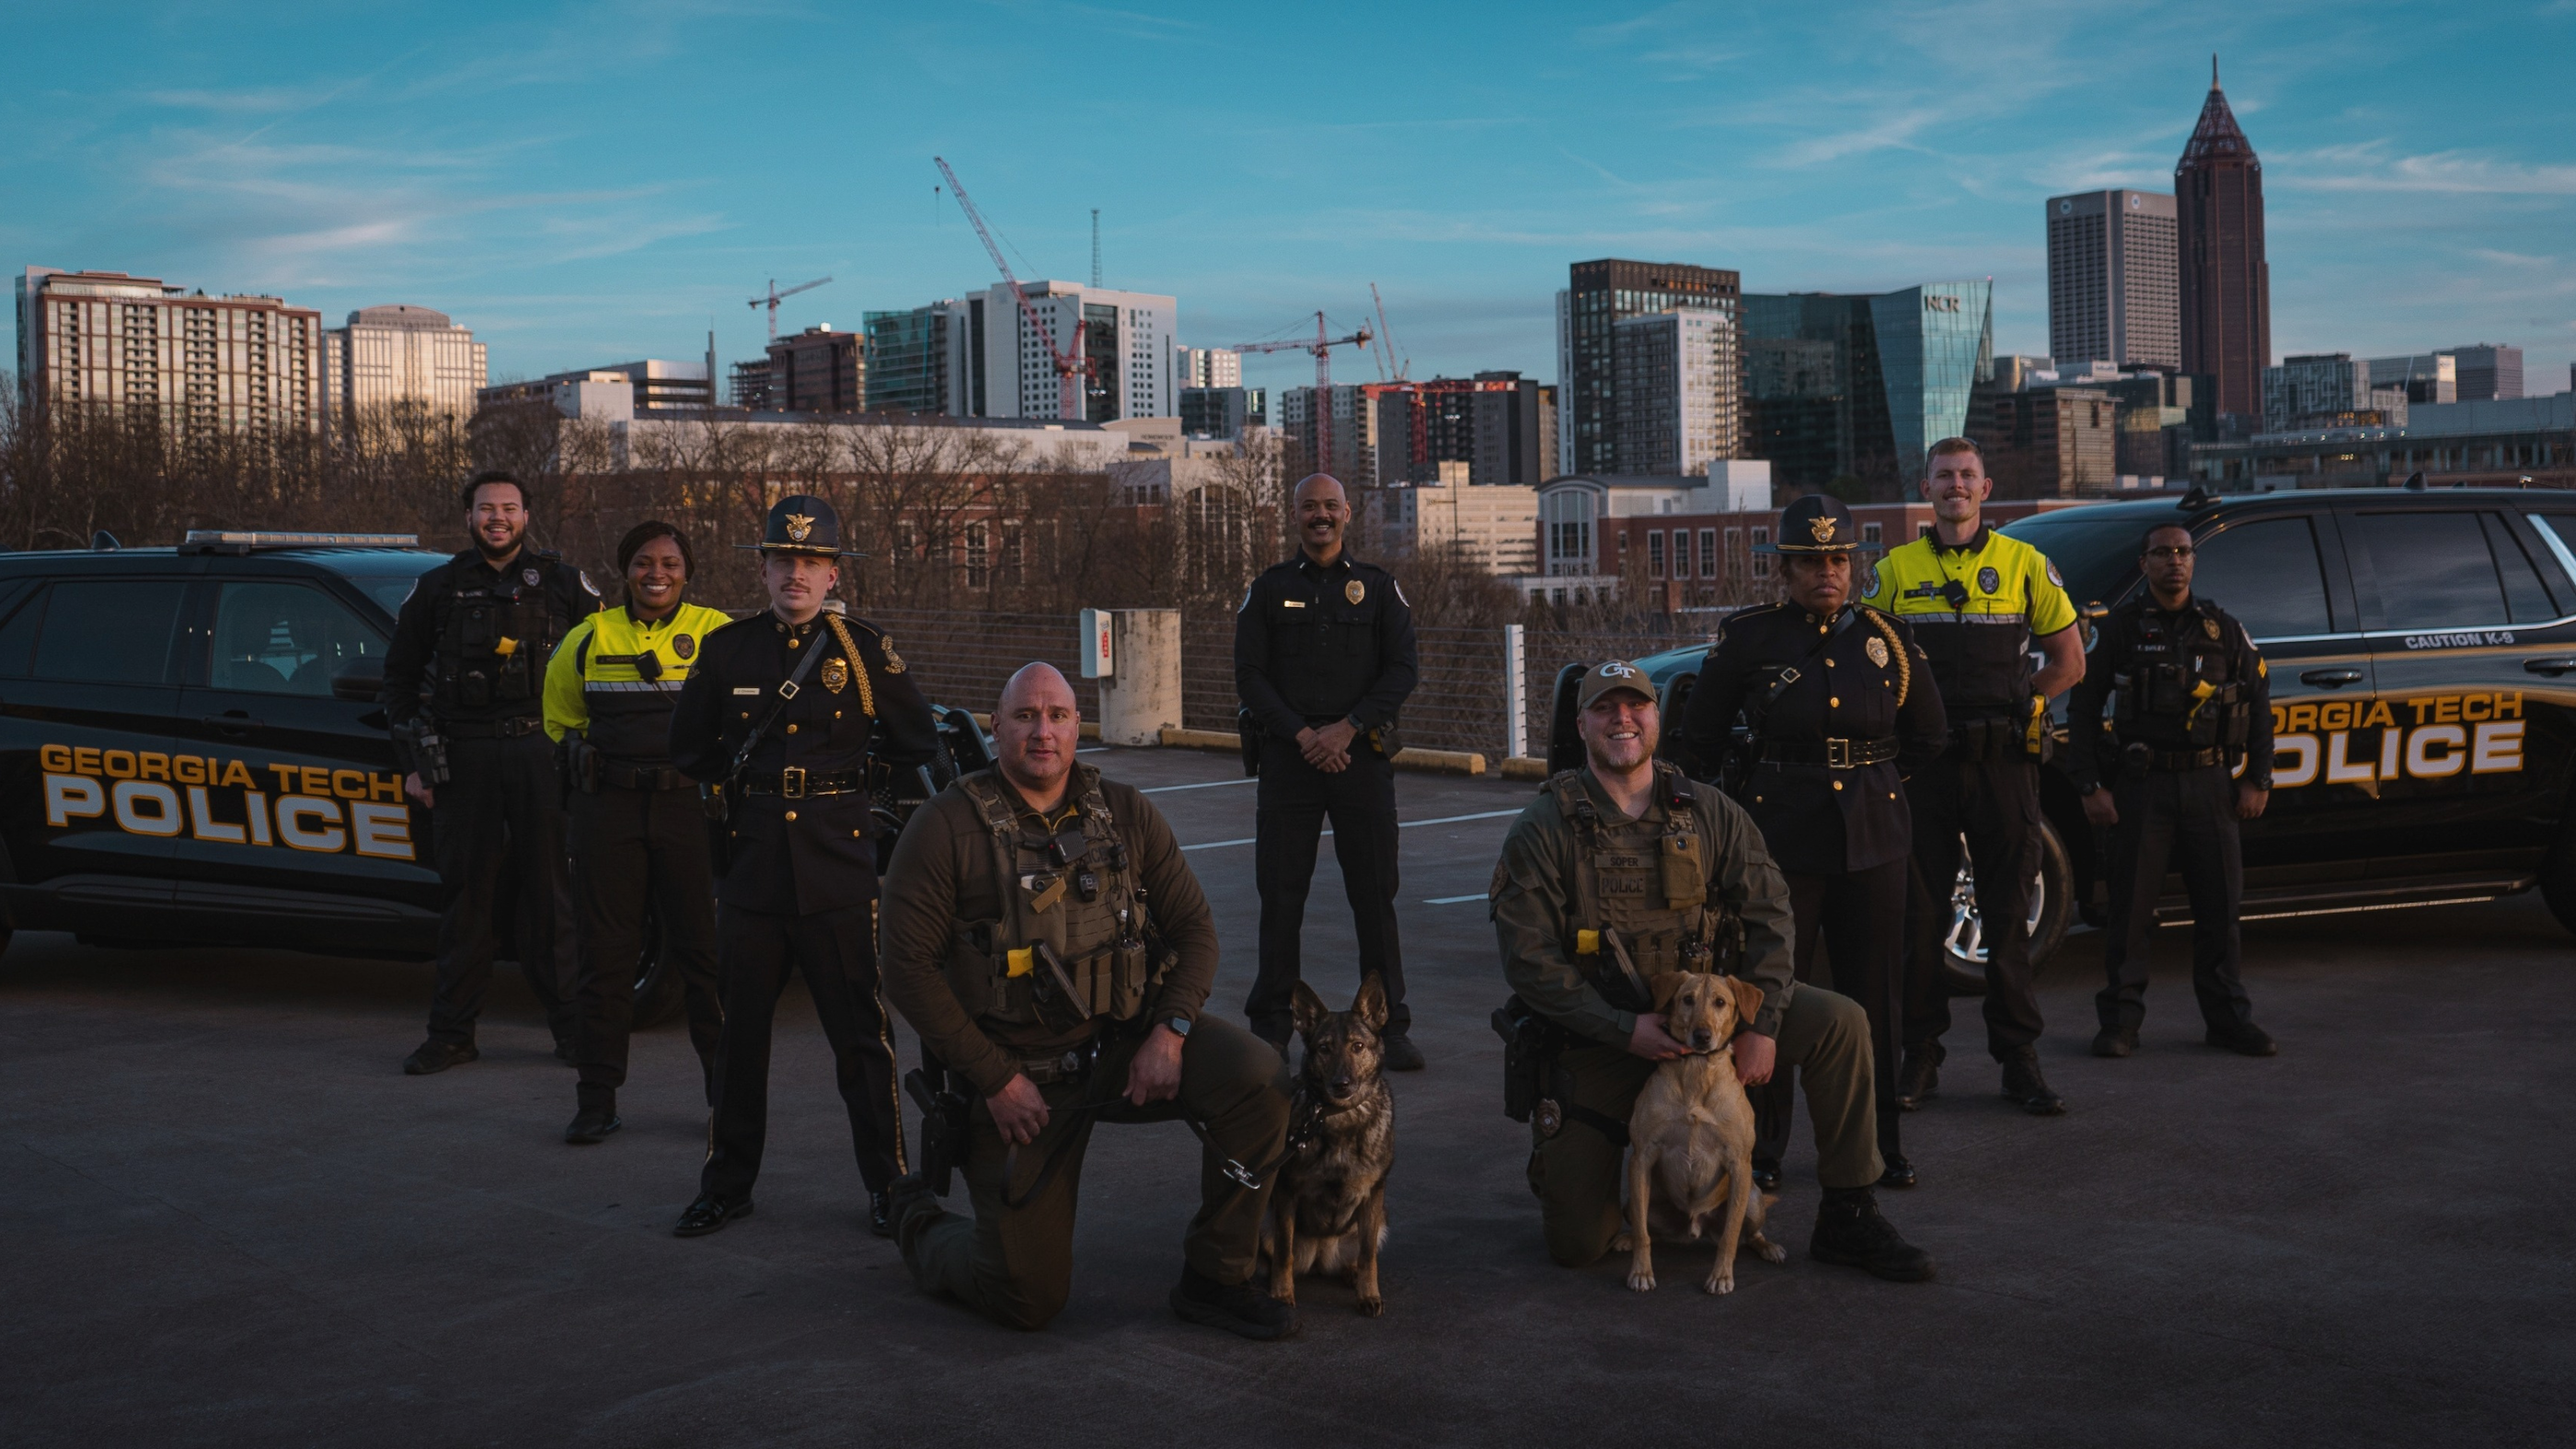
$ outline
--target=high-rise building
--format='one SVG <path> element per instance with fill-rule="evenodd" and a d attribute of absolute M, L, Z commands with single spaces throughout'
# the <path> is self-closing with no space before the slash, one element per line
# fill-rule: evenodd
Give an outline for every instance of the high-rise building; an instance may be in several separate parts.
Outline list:
<path fill-rule="evenodd" d="M 2263 429 L 2267 434 L 2317 428 L 2376 425 L 2400 427 L 2407 425 L 2408 395 L 2402 386 L 2373 387 L 2372 364 L 2343 353 L 2293 356 L 2262 372 Z"/>
<path fill-rule="evenodd" d="M 478 404 L 484 406 L 551 400 L 558 385 L 625 379 L 631 390 L 633 415 L 640 417 L 708 411 L 715 402 L 706 362 L 647 359 L 552 374 L 532 381 L 487 386 L 478 393 Z M 744 364 L 736 364 L 738 390 Z"/>
<path fill-rule="evenodd" d="M 1309 386 L 1283 389 L 1279 396 L 1279 427 L 1304 453 L 1303 467 L 1332 475 L 1349 487 L 1362 488 L 1402 481 L 1401 475 L 1386 477 L 1381 474 L 1380 420 L 1383 411 L 1377 404 L 1376 387 L 1336 383 L 1327 390 Z M 1315 427 L 1319 412 L 1327 421 L 1328 456 L 1317 457 Z"/>
<path fill-rule="evenodd" d="M 350 311 L 344 326 L 324 332 L 325 410 L 343 428 L 372 411 L 404 411 L 461 422 L 470 417 L 487 382 L 487 348 L 445 314 L 423 307 L 395 304 Z"/>
<path fill-rule="evenodd" d="M 1181 388 L 1178 415 L 1184 435 L 1220 439 L 1237 439 L 1246 427 L 1267 427 L 1267 391 L 1261 388 L 1192 386 Z"/>
<path fill-rule="evenodd" d="M 868 411 L 921 415 L 974 416 L 971 358 L 973 321 L 980 313 L 980 297 L 973 308 L 963 301 L 947 299 L 904 311 L 869 311 L 863 318 L 865 337 L 864 373 Z"/>
<path fill-rule="evenodd" d="M 29 266 L 15 281 L 19 379 L 23 400 L 43 408 L 98 407 L 150 412 L 177 428 L 277 433 L 317 427 L 325 414 L 321 314 L 266 295 L 210 296 L 119 272 L 72 272 Z"/>
<path fill-rule="evenodd" d="M 1857 482 L 1892 500 L 1919 474 L 1930 443 L 1965 430 L 1972 390 L 1993 377 L 1991 282 L 1931 283 L 1887 294 L 1747 294 L 1743 303 L 1745 454 L 1770 459 L 1777 482 L 1816 489 L 1839 478 Z"/>
<path fill-rule="evenodd" d="M 1057 419 L 1060 415 L 1060 381 L 1050 347 L 1071 342 L 1080 324 L 1084 357 L 1091 369 L 1084 388 L 1083 418 L 1098 423 L 1134 418 L 1176 416 L 1178 392 L 1175 376 L 1176 298 L 1096 288 L 1052 280 L 1024 284 L 1024 292 L 1046 330 L 1044 336 L 1033 330 L 1006 284 L 979 294 L 976 415 L 1000 418 Z"/>
<path fill-rule="evenodd" d="M 2523 397 L 2523 351 L 2517 347 L 2481 343 L 2447 349 L 2457 361 L 2457 397 L 2460 402 Z"/>
<path fill-rule="evenodd" d="M 1183 388 L 1232 388 L 1242 386 L 1242 354 L 1237 350 L 1180 347 L 1175 350 L 1177 386 Z"/>
<path fill-rule="evenodd" d="M 2117 189 L 2053 197 L 2046 202 L 2050 336 L 2055 357 L 2178 367 L 2181 359 L 2175 197 L 2166 194 Z"/>
<path fill-rule="evenodd" d="M 808 413 L 846 413 L 866 410 L 868 401 L 863 334 L 835 331 L 827 324 L 819 324 L 768 344 L 770 404 L 776 411 Z"/>
<path fill-rule="evenodd" d="M 1620 475 L 1672 475 L 1704 472 L 1711 461 L 1736 456 L 1741 439 L 1739 393 L 1742 381 L 1734 316 L 1713 310 L 1676 309 L 1622 319 L 1614 325 L 1614 459 Z"/>
<path fill-rule="evenodd" d="M 2261 165 L 2220 90 L 2213 56 L 2212 84 L 2197 124 L 2175 171 L 2182 371 L 2210 378 L 2218 414 L 2247 420 L 2262 414 L 2262 371 L 2270 365 L 2269 304 Z"/>
<path fill-rule="evenodd" d="M 2395 387 L 2404 391 L 2410 404 L 2423 405 L 2448 404 L 2458 401 L 2457 357 L 2449 352 L 2371 359 L 2367 363 L 2369 384 L 2373 387 Z"/>
<path fill-rule="evenodd" d="M 1561 421 L 1560 472 L 1613 475 L 1618 469 L 1615 328 L 1625 318 L 1680 309 L 1714 311 L 1734 320 L 1739 316 L 1740 276 L 1737 272 L 1682 264 L 1605 259 L 1572 264 L 1569 287 L 1557 295 Z"/>

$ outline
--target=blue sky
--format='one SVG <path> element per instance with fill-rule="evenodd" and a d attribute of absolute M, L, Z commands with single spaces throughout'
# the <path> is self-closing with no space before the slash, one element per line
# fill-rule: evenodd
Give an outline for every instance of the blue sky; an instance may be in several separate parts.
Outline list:
<path fill-rule="evenodd" d="M 2275 350 L 2383 354 L 2487 339 L 2525 347 L 2532 392 L 2564 389 L 2576 343 L 2576 0 L 2436 6 L 2338 3 L 1449 5 L 720 4 L 614 4 L 48 5 L 12 19 L 10 83 L 0 90 L 0 262 L 124 270 L 212 291 L 271 291 L 326 313 L 402 301 L 446 310 L 488 342 L 496 379 L 642 356 L 697 357 L 711 316 L 725 360 L 758 354 L 762 284 L 837 278 L 781 310 L 788 329 L 989 286 L 992 270 L 930 163 L 945 154 L 1030 275 L 1087 276 L 1090 208 L 1100 207 L 1107 283 L 1179 296 L 1183 341 L 1215 346 L 1289 333 L 1316 307 L 1357 323 L 1375 281 L 1414 376 L 1506 366 L 1553 378 L 1552 297 L 1570 262 L 1608 254 L 1736 268 L 1748 290 L 1883 290 L 1935 279 L 1994 277 L 1999 351 L 2045 351 L 2043 198 L 2105 184 L 2165 188 L 2220 51 L 2227 92 L 2266 167 Z M 1255 382 L 1310 379 L 1311 363 L 1297 355 L 1251 361 Z M 1337 377 L 1374 378 L 1371 360 L 1342 352 Z"/>

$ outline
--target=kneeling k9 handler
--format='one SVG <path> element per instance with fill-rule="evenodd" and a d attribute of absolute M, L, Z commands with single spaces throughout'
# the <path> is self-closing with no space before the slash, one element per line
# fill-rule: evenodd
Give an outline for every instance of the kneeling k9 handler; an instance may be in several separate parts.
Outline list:
<path fill-rule="evenodd" d="M 1621 1228 L 1620 1167 L 1631 1110 L 1656 1064 L 1692 1050 L 1666 1033 L 1643 982 L 1656 972 L 1725 970 L 1762 988 L 1763 1006 L 1726 1049 L 1746 1086 L 1763 1084 L 1781 1064 L 1803 1069 L 1824 1191 L 1810 1256 L 1904 1282 L 1930 1279 L 1934 1265 L 1878 1214 L 1872 1190 L 1885 1168 L 1877 1146 L 1870 1029 L 1862 1006 L 1847 997 L 1792 980 L 1790 894 L 1755 825 L 1734 802 L 1654 757 L 1661 721 L 1646 675 L 1629 662 L 1609 661 L 1588 672 L 1578 691 L 1578 731 L 1587 748 L 1587 768 L 1557 774 L 1508 831 L 1489 892 L 1506 977 L 1516 994 L 1496 1016 L 1507 1042 L 1506 1112 L 1533 1125 L 1529 1180 L 1541 1203 L 1548 1249 L 1560 1264 L 1583 1267 L 1602 1257 Z M 1740 921 L 1742 960 L 1732 956 Z"/>
<path fill-rule="evenodd" d="M 994 714 L 997 766 L 964 777 L 914 815 L 893 855 L 884 889 L 883 943 L 887 992 L 933 1056 L 973 1094 L 925 1091 L 924 1175 L 903 1177 L 894 1188 L 895 1231 L 906 1262 L 925 1290 L 949 1294 L 1004 1325 L 1035 1330 L 1063 1309 L 1070 1287 L 1072 1234 L 1083 1158 L 1094 1122 L 1188 1121 L 1204 1140 L 1200 1206 L 1184 1238 L 1185 1271 L 1170 1300 L 1180 1317 L 1264 1340 L 1295 1332 L 1295 1312 L 1252 1285 L 1258 1234 L 1288 1125 L 1289 1101 L 1280 1056 L 1249 1032 L 1201 1014 L 1218 962 L 1218 938 L 1206 901 L 1160 813 L 1135 790 L 1074 761 L 1080 721 L 1072 689 L 1053 667 L 1032 663 L 1012 678 Z M 946 1213 L 934 1197 L 962 1167 L 972 1203 L 972 1219 Z"/>

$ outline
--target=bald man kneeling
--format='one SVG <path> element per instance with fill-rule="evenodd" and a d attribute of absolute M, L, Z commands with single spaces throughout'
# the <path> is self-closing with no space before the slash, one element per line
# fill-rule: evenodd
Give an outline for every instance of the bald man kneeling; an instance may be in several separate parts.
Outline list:
<path fill-rule="evenodd" d="M 895 849 L 885 883 L 881 949 L 887 994 L 935 1055 L 973 1086 L 966 1178 L 974 1216 L 948 1214 L 918 1174 L 893 1187 L 897 1241 L 918 1281 L 1014 1328 L 1039 1329 L 1066 1304 L 1081 1165 L 1093 1123 L 1192 1120 L 1204 1130 L 1200 1208 L 1184 1234 L 1184 1271 L 1170 1301 L 1181 1318 L 1264 1340 L 1294 1333 L 1295 1313 L 1251 1284 L 1259 1229 L 1290 1109 L 1281 1057 L 1251 1033 L 1201 1013 L 1218 965 L 1218 937 L 1207 904 L 1164 819 L 1137 791 L 1075 761 L 1080 721 L 1073 689 L 1052 666 L 1031 663 L 1011 678 L 993 715 L 997 765 L 963 778 L 916 813 Z M 1251 1190 L 1228 1175 L 1229 1166 L 1262 1174 Z"/>

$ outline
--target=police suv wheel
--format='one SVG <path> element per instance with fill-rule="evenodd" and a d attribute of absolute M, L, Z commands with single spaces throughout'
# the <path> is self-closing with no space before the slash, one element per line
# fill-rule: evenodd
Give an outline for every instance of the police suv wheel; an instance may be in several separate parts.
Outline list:
<path fill-rule="evenodd" d="M 2029 957 L 2035 978 L 2063 940 L 2072 917 L 2074 875 L 2070 857 L 2055 829 L 2043 820 L 2040 827 L 2040 864 L 2035 878 L 2031 913 L 2024 926 L 2030 937 Z M 1949 922 L 1943 940 L 1943 968 L 1952 996 L 1982 996 L 1986 991 L 1984 926 L 1976 905 L 1972 866 L 1964 857 L 1952 889 Z"/>

